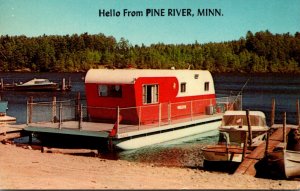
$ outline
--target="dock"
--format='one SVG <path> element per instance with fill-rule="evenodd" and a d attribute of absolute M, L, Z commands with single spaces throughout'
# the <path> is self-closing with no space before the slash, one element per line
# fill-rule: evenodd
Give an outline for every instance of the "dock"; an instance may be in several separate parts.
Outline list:
<path fill-rule="evenodd" d="M 187 128 L 192 129 L 179 136 L 186 136 L 192 134 L 202 133 L 204 131 L 209 131 L 214 130 L 222 120 L 223 113 L 227 107 L 222 110 L 215 110 L 209 113 L 205 110 L 204 111 L 189 109 L 185 109 L 186 113 L 180 115 L 172 113 L 172 109 L 177 108 L 178 104 L 165 103 L 164 116 L 161 111 L 163 107 L 159 104 L 155 106 L 158 112 L 153 119 L 146 121 L 142 121 L 146 116 L 142 111 L 141 107 L 146 107 L 146 106 L 123 108 L 91 107 L 91 109 L 110 114 L 116 118 L 113 120 L 93 120 L 88 113 L 88 107 L 82 104 L 79 92 L 75 99 L 58 101 L 54 96 L 50 102 L 34 102 L 32 97 L 29 98 L 27 104 L 27 125 L 24 129 L 29 135 L 33 134 L 37 134 L 46 139 L 50 137 L 55 138 L 69 136 L 74 136 L 74 139 L 83 139 L 90 140 L 89 138 L 103 142 L 112 141 L 114 145 L 126 140 L 130 140 L 134 138 L 148 137 L 155 134 L 170 133 L 177 131 L 183 132 Z M 229 106 L 235 99 L 223 98 L 218 98 L 216 104 Z M 138 115 L 138 120 L 133 122 L 123 121 L 122 118 L 130 115 Z M 207 126 L 204 130 L 201 128 L 196 128 L 201 125 Z M 190 104 L 193 102 L 180 102 L 180 104 Z M 211 127 L 206 124 L 213 124 Z"/>
<path fill-rule="evenodd" d="M 0 124 L 0 142 L 5 141 L 9 139 L 11 139 L 21 137 L 21 133 L 22 135 L 24 128 L 27 126 L 24 124 L 17 125 L 15 124 Z"/>
<path fill-rule="evenodd" d="M 104 138 L 108 138 L 111 130 L 113 129 L 114 125 L 113 123 L 109 123 L 89 122 L 83 121 L 79 123 L 79 121 L 65 121 L 60 123 L 46 122 L 31 123 L 23 129 L 26 131 L 41 133 L 50 133 L 71 135 L 75 135 L 95 137 Z M 222 113 L 211 115 L 205 115 L 194 117 L 193 120 L 187 119 L 173 120 L 171 124 L 166 123 L 162 123 L 158 126 L 157 124 L 137 125 L 125 124 L 119 124 L 118 130 L 117 139 L 127 138 L 146 134 L 150 134 L 156 132 L 161 132 L 169 130 L 173 130 L 179 128 L 195 124 L 201 123 L 205 123 L 209 119 L 211 120 L 212 117 L 214 117 L 216 121 L 221 121 L 222 117 Z"/>
<path fill-rule="evenodd" d="M 245 156 L 244 160 L 243 161 L 236 170 L 235 173 L 238 174 L 244 174 L 248 175 L 255 176 L 256 174 L 255 164 L 259 161 L 264 158 L 266 151 L 266 142 L 263 142 L 252 151 L 249 155 Z M 283 124 L 276 124 L 272 125 L 271 130 L 275 130 L 274 131 L 269 138 L 267 152 L 271 152 L 273 151 L 275 147 L 277 147 L 284 141 Z M 296 129 L 299 127 L 296 125 L 287 124 L 286 127 L 286 134 L 287 136 L 291 129 Z"/>
<path fill-rule="evenodd" d="M 244 159 L 235 172 L 237 174 L 245 174 L 250 175 L 255 177 L 256 173 L 255 165 L 260 161 L 267 156 L 268 153 L 273 152 L 276 147 L 279 148 L 285 148 L 288 142 L 287 136 L 288 138 L 289 133 L 292 129 L 296 129 L 300 130 L 300 103 L 299 99 L 297 99 L 296 104 L 296 109 L 297 117 L 296 115 L 297 123 L 298 125 L 287 124 L 286 121 L 286 112 L 283 112 L 283 123 L 281 124 L 276 124 L 274 123 L 275 119 L 275 109 L 276 103 L 274 98 L 272 99 L 271 110 L 271 127 L 267 134 L 267 140 L 261 143 L 248 155 L 246 155 Z"/>

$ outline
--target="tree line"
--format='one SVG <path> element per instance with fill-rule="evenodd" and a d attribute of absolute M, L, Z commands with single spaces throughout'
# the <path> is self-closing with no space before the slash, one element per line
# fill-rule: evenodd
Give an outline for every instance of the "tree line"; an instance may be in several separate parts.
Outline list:
<path fill-rule="evenodd" d="M 99 68 L 103 67 L 110 68 L 140 68 L 167 69 L 173 67 L 177 69 L 207 69 L 212 72 L 223 72 L 264 73 L 270 72 L 275 73 L 300 73 L 300 33 L 297 32 L 293 35 L 289 33 L 281 34 L 273 34 L 267 30 L 258 32 L 254 34 L 250 31 L 247 32 L 245 37 L 241 37 L 240 39 L 226 42 L 200 44 L 197 41 L 192 44 L 169 44 L 159 43 L 148 45 L 131 45 L 127 39 L 121 38 L 118 42 L 114 37 L 101 34 L 92 35 L 87 33 L 61 36 L 55 35 L 45 35 L 37 37 L 15 36 L 2 35 L 0 38 L 0 71 L 5 72 L 22 70 L 40 72 L 71 72 L 86 71 L 91 68 Z"/>

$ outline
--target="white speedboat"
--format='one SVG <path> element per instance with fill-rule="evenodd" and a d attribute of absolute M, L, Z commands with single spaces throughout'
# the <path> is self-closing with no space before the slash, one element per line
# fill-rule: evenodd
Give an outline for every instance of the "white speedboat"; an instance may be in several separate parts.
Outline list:
<path fill-rule="evenodd" d="M 37 79 L 35 78 L 25 83 L 23 83 L 15 84 L 14 89 L 14 90 L 27 91 L 54 91 L 58 89 L 59 87 L 59 85 L 57 83 L 51 82 L 47 79 Z"/>

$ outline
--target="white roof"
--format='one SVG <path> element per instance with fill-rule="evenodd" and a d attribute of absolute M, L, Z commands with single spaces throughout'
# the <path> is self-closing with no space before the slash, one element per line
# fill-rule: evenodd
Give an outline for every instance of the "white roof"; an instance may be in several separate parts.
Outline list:
<path fill-rule="evenodd" d="M 188 70 L 156 69 L 90 69 L 87 73 L 85 79 L 85 83 L 110 84 L 134 84 L 137 79 L 141 77 L 176 77 L 180 86 L 181 82 L 186 82 L 186 92 L 182 93 L 179 91 L 177 96 L 189 96 L 211 94 L 215 94 L 213 79 L 210 72 L 206 70 Z M 210 82 L 209 87 L 210 85 L 209 91 L 204 91 L 204 82 Z"/>
<path fill-rule="evenodd" d="M 185 79 L 194 78 L 194 75 L 197 74 L 199 75 L 199 78 L 210 80 L 211 80 L 211 75 L 209 71 L 205 70 L 174 70 L 168 69 L 170 70 L 160 69 L 90 69 L 87 73 L 85 79 L 85 83 L 97 83 L 118 84 L 116 83 L 123 84 L 132 84 L 134 83 L 134 79 L 136 79 L 140 77 L 176 77 L 181 79 Z"/>
<path fill-rule="evenodd" d="M 229 110 L 231 111 L 227 111 L 223 114 L 226 115 L 246 115 L 246 111 L 233 111 Z M 259 116 L 263 118 L 265 118 L 265 114 L 263 112 L 259 111 L 249 111 L 249 114 L 253 116 Z"/>

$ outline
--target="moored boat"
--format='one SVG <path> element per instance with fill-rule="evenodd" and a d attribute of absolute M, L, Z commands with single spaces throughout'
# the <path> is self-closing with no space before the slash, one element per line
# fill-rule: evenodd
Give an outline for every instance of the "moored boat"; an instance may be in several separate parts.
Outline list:
<path fill-rule="evenodd" d="M 141 69 L 92 69 L 87 72 L 85 79 L 85 84 L 86 106 L 80 105 L 78 100 L 74 108 L 68 106 L 67 108 L 71 109 L 70 114 L 75 114 L 66 119 L 64 104 L 61 104 L 56 113 L 53 109 L 49 109 L 51 118 L 44 119 L 35 117 L 37 109 L 31 109 L 34 107 L 40 107 L 38 103 L 29 103 L 28 109 L 33 111 L 28 118 L 28 126 L 25 130 L 37 133 L 52 133 L 59 134 L 78 135 L 90 137 L 99 137 L 108 141 L 110 149 L 114 147 L 124 150 L 137 149 L 142 147 L 216 130 L 220 126 L 222 117 L 225 111 L 230 110 L 237 110 L 241 109 L 241 95 L 220 98 L 216 97 L 212 75 L 209 71 L 203 70 L 163 70 Z M 53 102 L 48 102 L 49 107 L 53 108 Z M 45 101 L 41 105 L 45 110 Z M 70 128 L 75 129 L 70 132 Z"/>
<path fill-rule="evenodd" d="M 272 172 L 277 175 L 279 174 L 284 176 L 287 178 L 295 177 L 300 176 L 300 151 L 295 151 L 286 149 L 286 144 L 284 143 L 280 143 L 273 151 L 268 153 L 267 157 L 268 165 L 269 165 L 274 169 L 276 169 L 276 172 Z"/>
<path fill-rule="evenodd" d="M 300 151 L 298 151 L 284 150 L 284 165 L 285 175 L 287 178 L 296 176 L 300 176 Z"/>
<path fill-rule="evenodd" d="M 91 120 L 98 121 L 105 121 L 116 122 L 114 131 L 110 134 L 116 147 L 125 150 L 138 148 L 149 145 L 163 142 L 217 129 L 220 124 L 224 110 L 233 109 L 228 102 L 220 103 L 216 97 L 215 92 L 213 79 L 210 72 L 206 70 L 172 70 L 130 69 L 116 69 L 112 70 L 106 69 L 92 69 L 87 72 L 85 80 L 87 104 L 87 109 Z M 119 124 L 134 124 L 142 128 L 137 131 L 121 133 L 119 128 Z M 119 108 L 117 112 L 108 108 Z M 149 128 L 154 125 L 156 128 Z"/>
<path fill-rule="evenodd" d="M 39 79 L 35 78 L 27 82 L 23 83 L 15 84 L 13 88 L 15 89 L 13 90 L 24 91 L 54 91 L 58 89 L 59 87 L 60 86 L 56 83 L 49 81 L 49 79 Z"/>
<path fill-rule="evenodd" d="M 219 129 L 220 133 L 219 140 L 217 145 L 210 145 L 206 146 L 201 149 L 204 157 L 204 161 L 225 162 L 242 162 L 243 151 L 245 155 L 250 152 L 244 145 L 246 137 L 246 134 L 249 130 L 246 111 L 226 111 L 222 119 L 222 123 Z M 253 138 L 251 144 L 253 147 L 265 139 L 266 133 L 269 128 L 266 124 L 265 116 L 263 112 L 259 111 L 249 111 L 249 117 Z"/>

